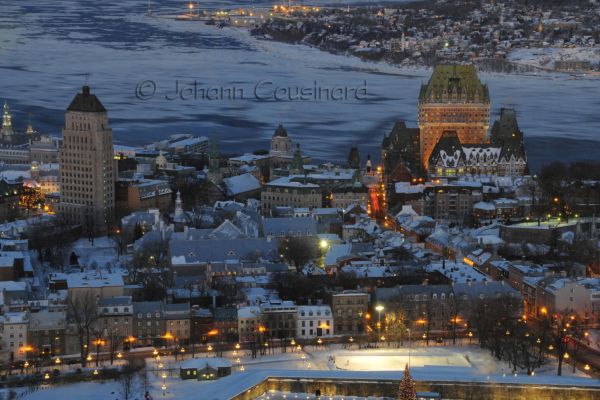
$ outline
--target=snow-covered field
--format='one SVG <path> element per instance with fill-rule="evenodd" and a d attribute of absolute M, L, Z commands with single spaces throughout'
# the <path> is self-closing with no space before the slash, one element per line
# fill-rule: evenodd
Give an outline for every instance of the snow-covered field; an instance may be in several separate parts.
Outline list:
<path fill-rule="evenodd" d="M 600 58 L 600 48 L 594 47 L 579 47 L 573 48 L 549 47 L 545 48 L 519 49 L 508 54 L 507 59 L 515 61 L 521 64 L 526 64 L 544 68 L 554 69 L 554 61 L 569 60 L 590 60 L 596 67 Z"/>
<path fill-rule="evenodd" d="M 332 349 L 323 351 L 314 351 L 308 346 L 305 351 L 281 354 L 277 348 L 276 354 L 268 355 L 252 360 L 249 355 L 234 356 L 230 354 L 224 355 L 234 364 L 231 376 L 209 382 L 189 380 L 182 381 L 175 375 L 166 378 L 166 392 L 164 397 L 169 399 L 196 400 L 201 392 L 203 400 L 225 400 L 270 376 L 291 377 L 307 377 L 359 379 L 400 379 L 407 360 L 408 348 L 372 350 L 342 349 L 336 344 Z M 563 369 L 563 377 L 557 377 L 554 363 L 547 366 L 533 376 L 528 376 L 519 372 L 515 375 L 507 363 L 496 361 L 489 353 L 474 346 L 432 346 L 411 348 L 411 375 L 417 380 L 462 381 L 579 385 L 597 385 L 597 381 L 580 372 L 573 374 L 569 368 Z M 87 383 L 64 387 L 58 387 L 28 395 L 28 399 L 41 400 L 51 397 L 67 400 L 78 400 L 82 398 L 90 400 L 118 399 L 116 383 Z M 161 388 L 164 380 L 151 371 L 147 374 L 153 381 L 152 396 L 156 399 L 163 397 Z M 162 357 L 161 362 L 177 369 L 179 364 L 171 357 Z M 155 362 L 148 358 L 146 367 L 154 369 Z M 238 356 L 241 360 L 241 366 L 235 366 Z M 288 395 L 287 398 L 295 398 L 296 394 Z M 239 371 L 242 365 L 245 371 Z"/>
<path fill-rule="evenodd" d="M 74 243 L 72 250 L 74 252 L 79 256 L 79 266 L 85 266 L 88 268 L 94 263 L 100 268 L 104 268 L 108 262 L 110 263 L 112 268 L 117 262 L 117 253 L 109 238 L 105 237 L 94 238 L 94 246 L 87 238 L 80 239 Z"/>

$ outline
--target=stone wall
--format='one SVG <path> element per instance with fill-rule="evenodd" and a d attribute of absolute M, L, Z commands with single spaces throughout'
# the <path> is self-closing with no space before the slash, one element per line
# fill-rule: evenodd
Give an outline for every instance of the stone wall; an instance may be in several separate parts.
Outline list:
<path fill-rule="evenodd" d="M 416 391 L 440 393 L 442 399 L 489 400 L 600 400 L 600 387 L 547 385 L 539 384 L 509 384 L 481 382 L 433 381 L 415 381 Z M 400 380 L 387 380 L 324 378 L 288 378 L 270 377 L 229 400 L 253 400 L 267 391 L 278 391 L 292 393 L 307 393 L 316 394 L 319 390 L 321 396 L 332 396 L 336 395 L 347 396 L 396 398 Z"/>

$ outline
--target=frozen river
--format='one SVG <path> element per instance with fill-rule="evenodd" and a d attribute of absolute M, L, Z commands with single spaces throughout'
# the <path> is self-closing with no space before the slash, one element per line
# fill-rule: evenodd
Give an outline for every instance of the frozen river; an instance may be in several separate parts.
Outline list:
<path fill-rule="evenodd" d="M 403 71 L 385 64 L 366 64 L 357 59 L 331 55 L 311 48 L 254 40 L 244 30 L 220 29 L 195 22 L 184 22 L 146 17 L 147 1 L 80 1 L 41 0 L 34 3 L 8 0 L 0 11 L 0 96 L 8 99 L 15 129 L 25 129 L 30 111 L 35 128 L 57 135 L 64 121 L 64 111 L 86 80 L 108 110 L 117 143 L 126 144 L 148 143 L 171 134 L 188 132 L 209 136 L 216 132 L 221 152 L 242 153 L 269 146 L 269 140 L 278 124 L 282 123 L 292 138 L 317 161 L 346 159 L 351 145 L 357 145 L 364 160 L 369 152 L 378 163 L 382 133 L 389 132 L 396 120 L 405 120 L 410 127 L 416 124 L 417 98 L 421 83 L 426 81 L 429 73 Z M 516 108 L 520 127 L 525 133 L 527 154 L 536 166 L 552 157 L 566 160 L 595 157 L 600 146 L 598 136 L 600 80 L 567 80 L 558 76 L 528 77 L 480 75 L 481 79 L 489 84 L 494 120 L 503 105 Z M 348 88 L 351 94 L 345 99 L 278 100 L 265 98 L 277 87 L 290 87 L 292 91 L 315 87 Z M 244 97 L 213 100 L 189 97 L 190 92 L 171 101 L 177 83 L 180 92 L 195 83 L 197 89 L 241 87 Z M 155 14 L 184 13 L 188 2 L 168 0 L 152 6 Z M 231 9 L 242 5 L 263 6 L 272 2 L 207 1 L 201 7 Z M 143 81 L 153 81 L 157 89 L 151 99 L 139 100 L 135 89 Z M 366 87 L 364 96 L 352 96 L 352 89 Z M 255 95 L 255 87 L 262 82 L 261 90 Z"/>

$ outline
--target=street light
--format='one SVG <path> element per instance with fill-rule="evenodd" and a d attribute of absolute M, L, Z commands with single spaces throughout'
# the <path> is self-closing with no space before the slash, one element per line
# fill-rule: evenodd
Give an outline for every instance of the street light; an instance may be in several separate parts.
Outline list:
<path fill-rule="evenodd" d="M 241 346 L 240 345 L 238 342 L 235 347 L 235 348 L 239 350 Z"/>
<path fill-rule="evenodd" d="M 166 373 L 163 373 L 162 378 L 163 376 L 163 385 L 167 384 L 166 383 Z"/>
<path fill-rule="evenodd" d="M 381 310 L 385 309 L 384 308 L 383 306 L 377 306 L 376 309 L 379 313 L 378 331 L 378 336 L 382 336 L 380 334 L 380 323 L 381 319 L 380 318 L 381 314 Z M 379 339 L 379 343 L 381 343 L 381 339 Z"/>
<path fill-rule="evenodd" d="M 236 361 L 237 361 L 238 368 L 239 370 L 240 363 L 241 361 L 239 357 Z"/>
<path fill-rule="evenodd" d="M 158 351 L 156 349 L 153 351 L 153 355 L 156 356 L 158 355 Z"/>
<path fill-rule="evenodd" d="M 163 394 L 164 397 L 165 395 L 166 386 L 164 383 L 162 386 Z"/>
<path fill-rule="evenodd" d="M 94 375 L 98 375 L 98 370 L 94 370 L 94 374 L 93 372 Z"/>
<path fill-rule="evenodd" d="M 50 377 L 49 373 L 46 373 L 45 375 L 45 379 L 50 379 Z M 94 372 L 97 373 L 97 372 L 98 371 Z"/>
<path fill-rule="evenodd" d="M 410 362 L 411 346 L 411 333 L 410 328 L 407 328 L 407 330 L 409 333 L 409 360 L 408 365 L 410 370 Z"/>
<path fill-rule="evenodd" d="M 120 351 L 117 355 L 118 358 L 122 358 L 122 354 Z"/>
<path fill-rule="evenodd" d="M 304 364 L 305 357 L 304 353 L 302 356 L 303 364 Z"/>

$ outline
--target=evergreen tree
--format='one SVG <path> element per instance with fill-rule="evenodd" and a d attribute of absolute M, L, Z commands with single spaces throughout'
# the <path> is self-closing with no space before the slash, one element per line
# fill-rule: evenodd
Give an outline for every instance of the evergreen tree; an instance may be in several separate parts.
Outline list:
<path fill-rule="evenodd" d="M 409 370 L 408 364 L 406 364 L 404 375 L 400 383 L 399 387 L 398 396 L 398 400 L 415 400 L 417 399 L 413 381 L 411 376 Z"/>
<path fill-rule="evenodd" d="M 78 265 L 78 257 L 75 252 L 72 252 L 70 255 L 70 265 Z"/>
<path fill-rule="evenodd" d="M 135 241 L 141 238 L 143 235 L 142 229 L 139 223 L 136 223 L 135 227 L 134 228 L 134 241 Z"/>

